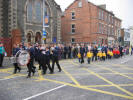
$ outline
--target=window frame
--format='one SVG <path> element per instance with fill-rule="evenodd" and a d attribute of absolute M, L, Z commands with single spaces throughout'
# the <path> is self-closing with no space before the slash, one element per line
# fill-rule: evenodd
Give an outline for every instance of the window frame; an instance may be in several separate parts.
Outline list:
<path fill-rule="evenodd" d="M 71 34 L 75 34 L 76 32 L 76 25 L 74 24 L 71 24 Z M 72 26 L 74 25 L 74 28 Z M 73 31 L 74 30 L 74 33 Z"/>

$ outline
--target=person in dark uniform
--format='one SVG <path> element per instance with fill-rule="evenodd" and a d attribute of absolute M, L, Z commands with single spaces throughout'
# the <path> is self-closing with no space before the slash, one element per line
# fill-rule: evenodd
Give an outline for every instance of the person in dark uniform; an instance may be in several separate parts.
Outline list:
<path fill-rule="evenodd" d="M 64 49 L 64 59 L 66 59 L 67 58 L 68 48 L 65 44 Z"/>
<path fill-rule="evenodd" d="M 18 57 L 19 54 L 17 54 L 20 50 L 19 45 L 17 45 L 15 44 L 13 48 L 12 54 L 14 57 Z M 19 67 L 17 62 L 16 62 L 12 64 L 14 65 L 14 70 L 13 74 L 16 74 L 18 70 L 20 73 L 21 69 L 20 67 Z"/>
<path fill-rule="evenodd" d="M 39 52 L 39 46 L 37 42 L 34 47 L 35 51 L 35 61 L 38 62 Z"/>
<path fill-rule="evenodd" d="M 50 72 L 51 75 L 53 72 L 53 71 L 50 65 L 50 51 L 48 47 L 46 47 L 46 65 L 48 68 Z"/>
<path fill-rule="evenodd" d="M 85 62 L 84 61 L 85 49 L 83 43 L 80 48 L 81 60 L 81 64 Z"/>
<path fill-rule="evenodd" d="M 38 48 L 39 48 L 38 51 L 38 56 L 37 61 L 38 59 L 39 69 L 37 70 L 41 70 L 42 66 L 41 68 L 41 45 L 39 45 Z"/>
<path fill-rule="evenodd" d="M 28 51 L 30 55 L 30 60 L 28 64 L 27 63 L 28 70 L 28 74 L 27 78 L 30 78 L 31 76 L 31 72 L 32 72 L 34 76 L 35 71 L 35 68 L 33 64 L 34 64 L 34 49 L 31 44 L 30 47 L 29 46 Z"/>
<path fill-rule="evenodd" d="M 58 47 L 54 46 L 54 48 L 52 48 L 52 70 L 54 74 L 54 68 L 55 62 L 59 70 L 60 73 L 62 70 L 59 64 L 58 53 Z"/>
<path fill-rule="evenodd" d="M 46 53 L 45 46 L 41 46 L 40 51 L 41 52 L 40 59 L 40 64 L 42 68 L 42 73 L 43 75 L 46 74 L 47 69 L 46 62 Z"/>

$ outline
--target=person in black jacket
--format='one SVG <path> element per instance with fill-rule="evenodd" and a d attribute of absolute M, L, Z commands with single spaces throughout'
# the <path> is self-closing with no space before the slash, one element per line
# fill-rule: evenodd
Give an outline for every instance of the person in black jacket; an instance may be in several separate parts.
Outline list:
<path fill-rule="evenodd" d="M 81 64 L 85 62 L 84 61 L 85 49 L 83 43 L 80 48 L 81 60 Z"/>
<path fill-rule="evenodd" d="M 64 59 L 66 59 L 67 58 L 68 48 L 65 44 L 64 49 Z"/>
<path fill-rule="evenodd" d="M 93 54 L 92 61 L 95 59 L 96 62 L 97 60 L 97 52 L 98 54 L 97 46 L 95 46 L 92 50 Z"/>
<path fill-rule="evenodd" d="M 15 44 L 13 48 L 12 54 L 15 58 L 15 60 L 18 55 L 17 54 L 20 50 L 19 45 L 17 45 Z M 14 65 L 14 70 L 13 74 L 16 74 L 18 70 L 20 73 L 21 69 L 20 67 L 19 67 L 17 62 L 16 61 L 12 64 Z"/>
<path fill-rule="evenodd" d="M 53 72 L 53 71 L 50 65 L 50 51 L 48 47 L 46 47 L 46 65 L 50 71 L 51 75 Z M 46 68 L 46 70 L 47 70 L 47 69 Z"/>
<path fill-rule="evenodd" d="M 28 70 L 28 74 L 27 78 L 30 78 L 31 76 L 31 72 L 32 72 L 34 76 L 35 71 L 35 68 L 33 64 L 34 64 L 35 53 L 34 48 L 31 44 L 28 49 L 27 49 L 30 55 L 30 60 L 28 64 L 27 63 Z"/>
<path fill-rule="evenodd" d="M 42 69 L 42 74 L 45 75 L 47 70 L 46 61 L 46 51 L 44 46 L 42 46 L 41 49 L 41 54 L 40 58 L 41 60 L 40 61 Z"/>
<path fill-rule="evenodd" d="M 54 46 L 52 49 L 51 47 L 52 51 L 52 70 L 54 74 L 54 68 L 55 62 L 59 70 L 60 73 L 62 69 L 61 68 L 59 64 L 58 53 L 58 47 Z"/>

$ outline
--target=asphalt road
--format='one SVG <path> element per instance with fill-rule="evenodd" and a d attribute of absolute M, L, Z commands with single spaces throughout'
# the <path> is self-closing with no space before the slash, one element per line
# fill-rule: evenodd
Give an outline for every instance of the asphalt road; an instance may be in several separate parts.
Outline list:
<path fill-rule="evenodd" d="M 64 60 L 60 61 L 60 64 L 63 70 L 62 72 L 58 72 L 58 70 L 56 66 L 55 69 L 55 73 L 53 74 L 49 74 L 49 70 L 46 76 L 41 75 L 41 71 L 37 71 L 35 75 L 29 79 L 26 78 L 27 74 L 27 69 L 26 67 L 22 67 L 22 69 L 21 73 L 15 74 L 17 75 L 12 74 L 13 70 L 13 65 L 9 63 L 9 61 L 7 58 L 4 62 L 4 68 L 0 68 L 0 100 L 133 100 L 133 56 L 128 56 L 118 59 L 109 60 L 105 61 L 101 61 L 93 62 L 89 65 L 85 59 L 85 64 L 80 64 L 78 63 L 78 59 Z"/>

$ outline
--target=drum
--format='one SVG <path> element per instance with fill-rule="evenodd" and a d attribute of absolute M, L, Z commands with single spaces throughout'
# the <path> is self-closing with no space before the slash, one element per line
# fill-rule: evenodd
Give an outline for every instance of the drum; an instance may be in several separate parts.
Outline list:
<path fill-rule="evenodd" d="M 25 50 L 20 50 L 20 51 L 17 58 L 17 63 L 18 63 L 22 66 L 24 66 L 28 64 L 30 59 L 30 54 Z"/>

